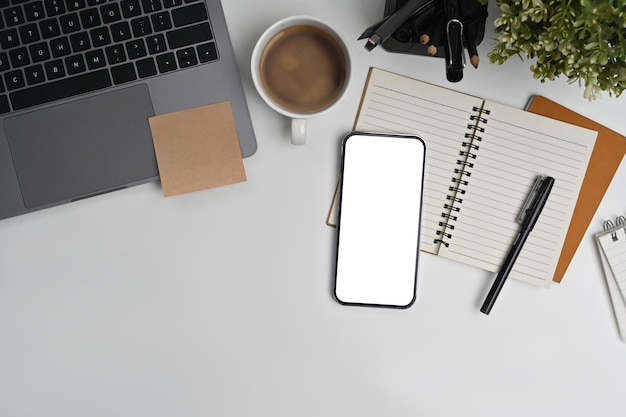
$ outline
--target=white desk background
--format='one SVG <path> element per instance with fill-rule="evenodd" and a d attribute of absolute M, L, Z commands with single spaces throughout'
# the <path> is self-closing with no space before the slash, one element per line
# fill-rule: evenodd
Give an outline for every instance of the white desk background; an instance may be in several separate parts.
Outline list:
<path fill-rule="evenodd" d="M 626 97 L 586 101 L 578 87 L 563 80 L 542 84 L 533 78 L 527 63 L 515 58 L 502 67 L 487 63 L 496 12 L 492 3 L 478 71 L 468 66 L 462 83 L 447 84 L 442 59 L 393 55 L 379 48 L 368 54 L 356 37 L 382 16 L 384 0 L 223 1 L 258 138 L 258 153 L 245 161 L 247 183 L 165 199 L 158 184 L 150 184 L 0 222 L 0 417 L 225 416 L 622 416 L 626 370 L 626 344 L 620 342 L 592 234 L 601 229 L 601 221 L 626 212 L 626 164 L 622 164 L 563 282 L 546 291 L 515 281 L 508 282 L 490 317 L 478 312 L 493 275 L 423 253 L 421 257 L 417 303 L 406 311 L 341 307 L 331 296 L 336 231 L 324 223 L 338 175 L 339 142 L 352 126 L 368 67 L 376 66 L 522 108 L 532 94 L 543 94 L 625 135 Z M 309 124 L 309 144 L 294 148 L 288 141 L 288 122 L 265 106 L 251 84 L 249 61 L 254 42 L 266 27 L 281 17 L 305 13 L 327 20 L 348 38 L 354 64 L 352 91 L 338 110 Z"/>

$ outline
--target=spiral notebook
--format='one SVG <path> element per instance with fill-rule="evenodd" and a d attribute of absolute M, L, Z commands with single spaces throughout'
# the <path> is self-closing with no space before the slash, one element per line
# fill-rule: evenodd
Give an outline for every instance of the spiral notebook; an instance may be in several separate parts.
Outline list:
<path fill-rule="evenodd" d="M 604 231 L 595 235 L 595 239 L 597 244 L 605 275 L 619 331 L 622 341 L 626 342 L 626 217 L 620 216 L 614 222 L 609 220 L 604 222 Z"/>
<path fill-rule="evenodd" d="M 597 132 L 385 71 L 374 68 L 370 71 L 354 130 L 419 134 L 427 144 L 427 156 L 422 229 L 419 249 L 493 272 L 498 271 L 519 230 L 516 220 L 537 175 L 550 175 L 557 180 L 542 215 L 524 247 L 510 277 L 548 288 L 552 280 L 596 139 Z"/>

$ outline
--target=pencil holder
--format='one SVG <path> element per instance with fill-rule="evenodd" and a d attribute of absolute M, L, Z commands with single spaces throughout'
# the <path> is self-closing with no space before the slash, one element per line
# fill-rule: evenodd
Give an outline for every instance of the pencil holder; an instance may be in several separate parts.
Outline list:
<path fill-rule="evenodd" d="M 439 57 L 444 58 L 445 45 L 447 41 L 446 30 L 446 14 L 444 10 L 444 1 L 433 1 L 431 6 L 424 14 L 411 16 L 402 26 L 398 28 L 390 38 L 381 44 L 384 49 L 390 52 Z M 484 38 L 485 24 L 488 15 L 486 4 L 482 4 L 477 0 L 458 0 L 460 20 L 463 24 L 464 29 L 465 47 L 471 49 L 472 43 L 476 46 L 480 44 Z M 384 17 L 390 16 L 408 2 L 413 0 L 385 0 Z"/>
<path fill-rule="evenodd" d="M 383 20 L 366 29 L 359 39 L 368 38 L 365 48 L 370 51 L 381 43 L 384 49 L 391 52 L 439 57 L 445 58 L 446 78 L 451 82 L 459 82 L 463 77 L 463 71 L 466 61 L 465 48 L 469 56 L 469 60 L 474 68 L 478 68 L 479 60 L 477 45 L 483 40 L 487 13 L 487 5 L 475 0 L 386 0 L 384 16 Z"/>

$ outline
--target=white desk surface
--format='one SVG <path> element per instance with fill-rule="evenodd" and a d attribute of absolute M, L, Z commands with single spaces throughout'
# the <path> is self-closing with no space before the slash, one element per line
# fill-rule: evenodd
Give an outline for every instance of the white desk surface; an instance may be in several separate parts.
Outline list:
<path fill-rule="evenodd" d="M 447 84 L 442 59 L 394 55 L 381 49 L 367 53 L 357 35 L 382 16 L 384 0 L 249 1 L 223 1 L 258 140 L 258 153 L 245 160 L 247 183 L 165 199 L 158 184 L 150 184 L 0 222 L 0 416 L 86 416 L 273 416 L 623 416 L 623 388 L 626 381 L 626 344 L 620 341 L 592 234 L 601 229 L 601 221 L 626 212 L 626 163 L 622 164 L 563 281 L 548 290 L 509 280 L 490 317 L 478 311 L 494 275 L 426 254 L 421 255 L 417 304 L 405 311 L 340 306 L 331 296 L 336 232 L 324 222 L 337 179 L 340 138 L 351 129 L 368 67 L 375 66 L 522 108 L 532 94 L 542 94 L 625 134 L 626 97 L 585 101 L 581 89 L 562 80 L 541 84 L 528 69 L 529 63 L 515 58 L 503 66 L 489 65 L 486 55 L 492 40 L 495 11 L 492 3 L 479 69 L 467 68 L 462 83 Z M 288 140 L 288 121 L 265 106 L 251 84 L 249 61 L 255 40 L 274 20 L 299 13 L 321 17 L 339 29 L 348 40 L 354 63 L 354 85 L 340 109 L 311 123 L 308 145 L 294 148 Z"/>

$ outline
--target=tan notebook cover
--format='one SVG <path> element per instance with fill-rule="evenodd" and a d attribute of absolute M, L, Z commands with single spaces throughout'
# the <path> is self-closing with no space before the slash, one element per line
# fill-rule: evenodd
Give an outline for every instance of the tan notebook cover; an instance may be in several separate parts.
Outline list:
<path fill-rule="evenodd" d="M 560 283 L 606 191 L 626 152 L 626 137 L 571 110 L 542 96 L 535 96 L 531 100 L 527 110 L 534 113 L 597 131 L 598 135 L 578 200 L 553 280 Z"/>

